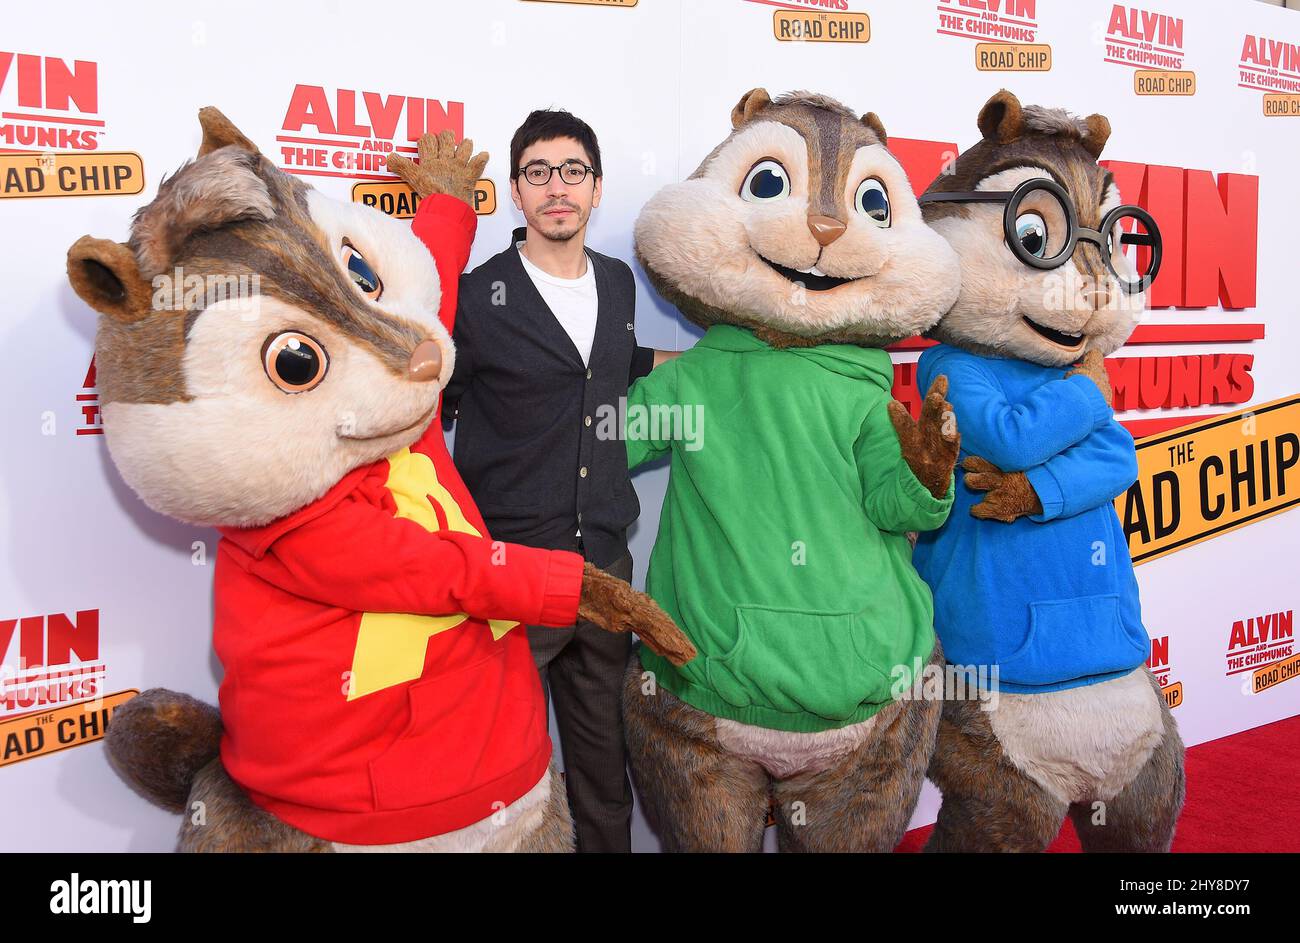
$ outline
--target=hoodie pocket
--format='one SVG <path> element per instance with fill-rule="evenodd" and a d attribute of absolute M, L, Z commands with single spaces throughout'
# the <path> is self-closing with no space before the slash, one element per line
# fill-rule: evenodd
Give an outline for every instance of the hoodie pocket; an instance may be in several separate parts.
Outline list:
<path fill-rule="evenodd" d="M 832 720 L 846 720 L 864 702 L 879 702 L 889 698 L 889 680 L 862 655 L 861 622 L 854 612 L 815 612 L 754 606 L 736 607 L 736 641 L 727 652 L 708 662 L 709 686 L 726 702 L 738 708 L 761 707 L 785 713 L 809 713 Z"/>
<path fill-rule="evenodd" d="M 1020 684 L 1039 685 L 1133 668 L 1149 655 L 1149 641 L 1145 633 L 1131 633 L 1124 628 L 1119 614 L 1119 597 L 1116 593 L 1066 599 L 1034 602 L 1029 605 L 1029 629 L 1026 638 L 1015 651 L 1000 659 L 999 673 L 1002 680 Z"/>
<path fill-rule="evenodd" d="M 524 746 L 544 734 L 540 689 L 535 673 L 509 669 L 507 652 L 449 673 L 412 683 L 407 690 L 409 719 L 400 736 L 368 765 L 376 810 L 389 811 L 421 806 L 446 800 L 512 772 L 526 757 Z M 501 737 L 509 736 L 520 748 L 502 748 Z"/>

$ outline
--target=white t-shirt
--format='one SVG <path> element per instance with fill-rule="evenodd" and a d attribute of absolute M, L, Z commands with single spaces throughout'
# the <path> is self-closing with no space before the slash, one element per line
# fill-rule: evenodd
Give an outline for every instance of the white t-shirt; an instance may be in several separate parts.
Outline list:
<path fill-rule="evenodd" d="M 582 358 L 584 365 L 588 363 L 593 343 L 597 320 L 598 296 L 592 260 L 587 256 L 585 274 L 575 279 L 559 278 L 544 271 L 529 260 L 521 250 L 520 259 L 538 291 L 558 321 L 565 329 Z M 517 250 L 523 246 L 524 242 L 516 242 Z"/>

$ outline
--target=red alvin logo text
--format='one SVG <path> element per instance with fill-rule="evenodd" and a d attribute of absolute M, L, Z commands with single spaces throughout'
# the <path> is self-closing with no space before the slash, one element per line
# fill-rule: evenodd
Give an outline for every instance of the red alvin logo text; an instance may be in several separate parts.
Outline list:
<path fill-rule="evenodd" d="M 1170 670 L 1169 663 L 1169 636 L 1151 638 L 1151 653 L 1146 663 L 1149 668 L 1163 687 L 1166 682 Z"/>
<path fill-rule="evenodd" d="M 1294 654 L 1293 609 L 1269 614 L 1251 616 L 1234 621 L 1229 632 L 1225 675 L 1229 676 L 1257 668 L 1267 663 L 1287 658 Z"/>
<path fill-rule="evenodd" d="M 1183 40 L 1184 24 L 1183 19 L 1162 13 L 1115 4 L 1109 17 L 1105 42 L 1104 61 L 1144 69 L 1183 70 L 1184 54 Z"/>
<path fill-rule="evenodd" d="M 0 717 L 11 717 L 52 706 L 95 698 L 101 690 L 106 668 L 100 657 L 100 610 L 78 610 L 72 617 L 62 612 L 0 620 Z"/>
<path fill-rule="evenodd" d="M 458 141 L 463 135 L 465 103 L 342 89 L 327 92 L 324 87 L 298 84 L 294 88 L 277 141 L 282 169 L 295 174 L 369 180 L 396 180 L 385 168 L 386 155 L 394 151 L 416 154 L 415 142 L 426 132 L 435 134 L 450 129 Z"/>
<path fill-rule="evenodd" d="M 1171 673 L 1169 651 L 1169 636 L 1151 638 L 1151 653 L 1146 664 L 1161 687 L 1161 692 L 1171 710 L 1181 705 L 1183 701 L 1183 682 L 1171 680 Z"/>
<path fill-rule="evenodd" d="M 1035 0 L 939 0 L 936 34 L 961 37 L 983 42 L 996 41 L 1015 43 L 1036 43 L 1038 27 Z"/>
<path fill-rule="evenodd" d="M 1243 39 L 1238 68 L 1239 74 L 1238 83 L 1240 87 L 1264 91 L 1276 91 L 1300 93 L 1300 45 L 1256 35 L 1247 34 Z"/>
<path fill-rule="evenodd" d="M 98 115 L 98 63 L 86 60 L 75 60 L 70 64 L 58 57 L 0 51 L 0 150 L 10 153 L 98 149 L 106 124 Z"/>
<path fill-rule="evenodd" d="M 79 392 L 75 394 L 75 402 L 81 417 L 81 424 L 75 429 L 77 436 L 90 435 L 103 435 L 103 430 L 98 391 L 96 385 L 96 370 L 95 361 L 93 356 Z"/>

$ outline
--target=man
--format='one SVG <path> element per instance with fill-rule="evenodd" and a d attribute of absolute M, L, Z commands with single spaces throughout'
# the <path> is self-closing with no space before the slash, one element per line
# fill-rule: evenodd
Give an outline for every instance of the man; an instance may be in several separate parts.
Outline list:
<path fill-rule="evenodd" d="M 508 247 L 462 278 L 454 334 L 457 355 L 454 373 L 445 391 L 443 415 L 457 420 L 454 459 L 494 538 L 542 548 L 575 550 L 597 566 L 630 582 L 633 570 L 625 532 L 640 510 L 629 476 L 624 442 L 597 436 L 601 406 L 616 407 L 632 381 L 676 353 L 638 347 L 634 335 L 635 285 L 627 264 L 584 247 L 587 223 L 602 194 L 600 147 L 590 126 L 564 110 L 533 111 L 512 138 L 510 154 L 510 196 L 527 223 L 514 231 Z M 553 697 L 579 851 L 629 851 L 632 796 L 626 771 L 619 691 L 630 648 L 630 635 L 611 635 L 582 620 L 568 630 L 529 630 L 528 637 L 548 698 Z"/>

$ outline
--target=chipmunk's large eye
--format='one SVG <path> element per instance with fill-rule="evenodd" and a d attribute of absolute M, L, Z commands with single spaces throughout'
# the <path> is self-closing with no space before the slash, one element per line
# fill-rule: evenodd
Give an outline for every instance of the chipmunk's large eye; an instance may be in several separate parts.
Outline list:
<path fill-rule="evenodd" d="M 855 208 L 880 228 L 889 228 L 891 219 L 890 206 L 887 191 L 882 181 L 874 177 L 869 177 L 860 184 L 855 197 Z"/>
<path fill-rule="evenodd" d="M 742 184 L 739 195 L 746 201 L 757 203 L 774 201 L 788 196 L 790 189 L 789 177 L 784 167 L 775 159 L 763 159 L 756 163 L 750 170 Z"/>
<path fill-rule="evenodd" d="M 346 237 L 342 242 L 341 251 L 343 264 L 353 282 L 361 292 L 373 301 L 378 300 L 383 292 L 382 282 L 371 266 L 362 255 Z"/>
<path fill-rule="evenodd" d="M 1046 223 L 1040 214 L 1033 212 L 1027 212 L 1019 215 L 1016 220 L 1016 237 L 1027 252 L 1042 259 L 1046 251 L 1048 239 Z"/>
<path fill-rule="evenodd" d="M 284 393 L 299 393 L 313 389 L 322 381 L 328 369 L 328 357 L 325 350 L 316 340 L 305 334 L 294 331 L 287 331 L 269 336 L 263 346 L 263 364 L 269 379 Z"/>

